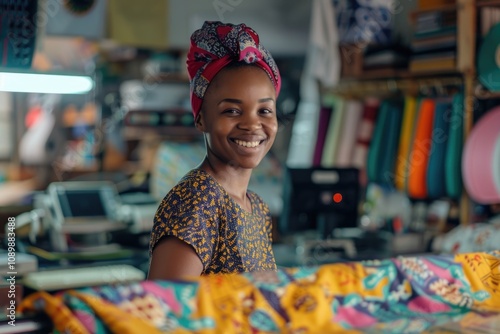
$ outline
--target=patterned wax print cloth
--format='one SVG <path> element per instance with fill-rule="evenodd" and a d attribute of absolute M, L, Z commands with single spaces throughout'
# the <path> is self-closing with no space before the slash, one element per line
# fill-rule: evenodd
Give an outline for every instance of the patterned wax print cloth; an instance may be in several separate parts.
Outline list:
<path fill-rule="evenodd" d="M 486 322 L 486 316 L 500 312 L 500 251 L 486 253 L 473 253 L 450 255 L 432 255 L 421 257 L 402 257 L 378 261 L 340 263 L 316 267 L 282 268 L 277 271 L 267 272 L 206 276 L 183 281 L 146 281 L 121 285 L 92 287 L 62 292 L 54 296 L 41 291 L 28 296 L 19 307 L 20 312 L 37 310 L 46 312 L 52 319 L 58 333 L 291 333 L 431 333 L 436 326 L 452 323 L 462 329 L 475 321 L 489 327 L 496 334 L 500 328 L 500 320 Z M 482 314 L 479 322 L 473 315 Z"/>

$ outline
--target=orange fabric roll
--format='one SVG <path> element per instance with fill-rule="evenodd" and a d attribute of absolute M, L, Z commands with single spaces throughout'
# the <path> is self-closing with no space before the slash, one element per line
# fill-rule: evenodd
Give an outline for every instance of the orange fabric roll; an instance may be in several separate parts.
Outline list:
<path fill-rule="evenodd" d="M 427 197 L 427 187 L 426 183 L 428 162 L 432 145 L 432 136 L 435 108 L 435 101 L 431 99 L 424 99 L 421 103 L 417 124 L 416 125 L 414 139 L 411 148 L 409 163 L 408 191 L 408 195 L 413 198 L 422 199 Z"/>

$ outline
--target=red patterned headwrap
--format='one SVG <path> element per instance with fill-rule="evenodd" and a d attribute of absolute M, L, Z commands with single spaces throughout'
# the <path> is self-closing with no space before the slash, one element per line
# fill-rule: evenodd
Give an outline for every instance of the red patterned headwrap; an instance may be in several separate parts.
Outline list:
<path fill-rule="evenodd" d="M 202 104 L 203 98 L 210 83 L 217 73 L 223 68 L 234 61 L 238 61 L 256 65 L 263 69 L 268 75 L 276 90 L 276 95 L 278 95 L 281 87 L 281 78 L 275 62 L 271 55 L 259 42 L 259 36 L 253 29 L 243 24 L 235 25 L 231 24 L 227 24 L 217 21 L 210 22 L 206 20 L 201 29 L 195 31 L 191 37 L 191 46 L 187 56 L 187 67 L 190 79 L 191 99 L 192 109 L 195 119 L 198 115 Z"/>

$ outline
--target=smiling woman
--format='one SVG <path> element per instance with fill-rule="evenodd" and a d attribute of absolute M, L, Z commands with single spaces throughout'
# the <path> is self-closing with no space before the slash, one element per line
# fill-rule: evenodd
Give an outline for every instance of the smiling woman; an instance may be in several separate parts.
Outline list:
<path fill-rule="evenodd" d="M 204 134 L 206 146 L 206 155 L 201 163 L 187 174 L 164 198 L 156 213 L 150 242 L 151 262 L 148 279 L 173 279 L 217 273 L 229 273 L 277 270 L 271 244 L 272 227 L 269 208 L 257 194 L 247 189 L 252 172 L 269 151 L 274 142 L 278 128 L 276 101 L 280 90 L 281 80 L 277 66 L 269 53 L 260 43 L 256 32 L 245 24 L 235 25 L 218 22 L 205 22 L 202 28 L 193 33 L 187 63 L 191 87 L 191 100 L 196 128 Z"/>

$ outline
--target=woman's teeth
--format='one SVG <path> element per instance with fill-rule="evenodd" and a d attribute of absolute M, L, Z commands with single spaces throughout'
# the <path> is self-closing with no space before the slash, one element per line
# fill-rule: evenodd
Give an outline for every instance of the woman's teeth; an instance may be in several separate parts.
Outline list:
<path fill-rule="evenodd" d="M 248 147 L 257 147 L 260 143 L 260 141 L 258 141 L 248 142 L 239 140 L 235 140 L 235 143 L 241 146 Z"/>

